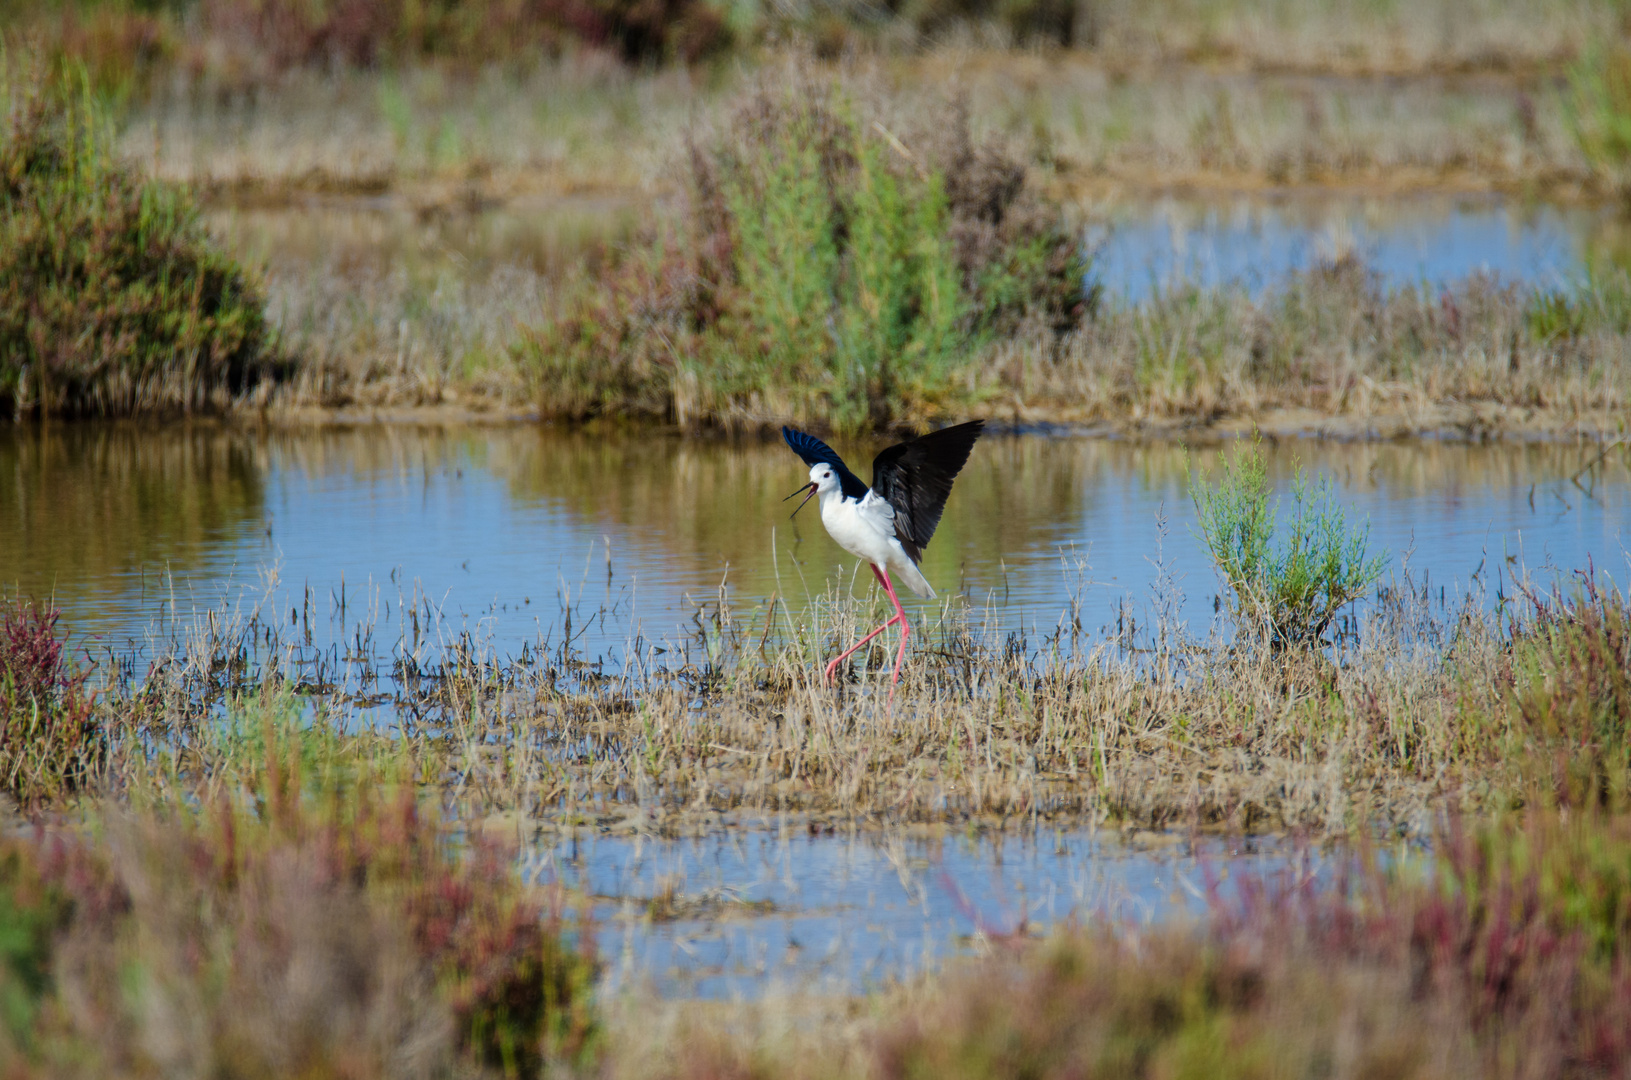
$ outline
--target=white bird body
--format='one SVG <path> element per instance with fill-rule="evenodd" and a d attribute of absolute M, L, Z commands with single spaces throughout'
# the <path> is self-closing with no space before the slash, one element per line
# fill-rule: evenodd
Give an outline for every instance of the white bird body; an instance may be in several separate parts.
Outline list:
<path fill-rule="evenodd" d="M 845 496 L 830 466 L 822 464 L 811 468 L 811 480 L 817 487 L 822 522 L 829 534 L 839 546 L 863 560 L 889 571 L 920 597 L 933 598 L 936 594 L 915 563 L 909 558 L 896 533 L 894 507 L 871 490 L 859 500 Z"/>
<path fill-rule="evenodd" d="M 911 627 L 891 581 L 892 574 L 920 597 L 932 598 L 936 595 L 917 565 L 936 528 L 953 481 L 981 433 L 984 421 L 974 420 L 887 448 L 874 459 L 872 484 L 862 483 L 831 448 L 813 436 L 785 427 L 781 431 L 790 448 L 810 466 L 809 483 L 788 497 L 806 494 L 799 507 L 818 495 L 820 515 L 827 532 L 842 548 L 868 563 L 894 606 L 894 615 L 827 664 L 823 678 L 830 681 L 842 662 L 893 624 L 900 626 L 901 638 L 892 673 L 891 700 L 907 647 Z"/>

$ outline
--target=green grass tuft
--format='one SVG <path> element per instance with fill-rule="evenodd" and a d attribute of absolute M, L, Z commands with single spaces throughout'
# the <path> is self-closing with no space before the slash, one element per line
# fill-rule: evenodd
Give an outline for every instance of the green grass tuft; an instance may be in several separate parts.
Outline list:
<path fill-rule="evenodd" d="M 1277 504 L 1272 504 L 1265 461 L 1256 440 L 1223 461 L 1222 474 L 1214 486 L 1209 476 L 1191 477 L 1191 494 L 1196 507 L 1199 529 L 1218 574 L 1231 591 L 1230 613 L 1238 631 L 1277 644 L 1317 644 L 1339 611 L 1367 592 L 1381 576 L 1385 556 L 1368 554 L 1368 525 L 1350 531 L 1341 509 L 1335 505 L 1329 477 L 1309 481 L 1299 464 L 1292 483 L 1292 512 L 1284 544 L 1273 543 L 1278 524 Z"/>

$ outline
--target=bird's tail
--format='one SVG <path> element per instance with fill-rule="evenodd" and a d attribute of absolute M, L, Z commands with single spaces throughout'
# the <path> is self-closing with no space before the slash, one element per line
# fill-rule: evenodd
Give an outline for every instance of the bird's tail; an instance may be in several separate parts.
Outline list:
<path fill-rule="evenodd" d="M 919 597 L 933 599 L 937 594 L 916 565 L 908 559 L 901 559 L 888 568 L 896 575 L 897 579 Z"/>

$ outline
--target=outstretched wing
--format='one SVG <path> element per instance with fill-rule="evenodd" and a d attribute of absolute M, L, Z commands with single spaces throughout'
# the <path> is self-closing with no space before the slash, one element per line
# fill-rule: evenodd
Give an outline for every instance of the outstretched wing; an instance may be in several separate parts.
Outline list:
<path fill-rule="evenodd" d="M 916 562 L 935 531 L 954 480 L 966 462 L 973 446 L 982 433 L 984 420 L 975 420 L 941 430 L 885 449 L 874 459 L 872 488 L 893 505 L 896 534 L 907 554 Z"/>
<path fill-rule="evenodd" d="M 869 490 L 866 484 L 852 473 L 837 454 L 822 441 L 808 434 L 784 426 L 781 431 L 788 445 L 810 466 L 822 463 L 832 466 L 839 475 L 843 496 L 861 500 Z"/>

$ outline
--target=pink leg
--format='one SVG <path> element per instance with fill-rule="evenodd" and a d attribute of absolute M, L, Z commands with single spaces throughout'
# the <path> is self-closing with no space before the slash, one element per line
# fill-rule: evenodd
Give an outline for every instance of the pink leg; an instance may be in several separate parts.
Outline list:
<path fill-rule="evenodd" d="M 903 608 L 893 588 L 886 571 L 880 571 L 879 576 L 895 608 L 896 614 L 890 621 L 898 621 L 902 629 L 901 640 L 894 667 L 890 695 L 892 700 L 910 635 L 910 627 Z"/>
<path fill-rule="evenodd" d="M 897 621 L 905 619 L 897 599 L 895 603 L 898 614 L 890 618 L 828 664 L 824 674 L 824 681 L 831 681 L 834 671 L 848 657 Z M 894 594 L 887 577 L 875 564 L 869 564 L 878 580 L 883 584 L 893 600 Z M 897 662 L 897 678 L 898 676 L 898 660 Z"/>

